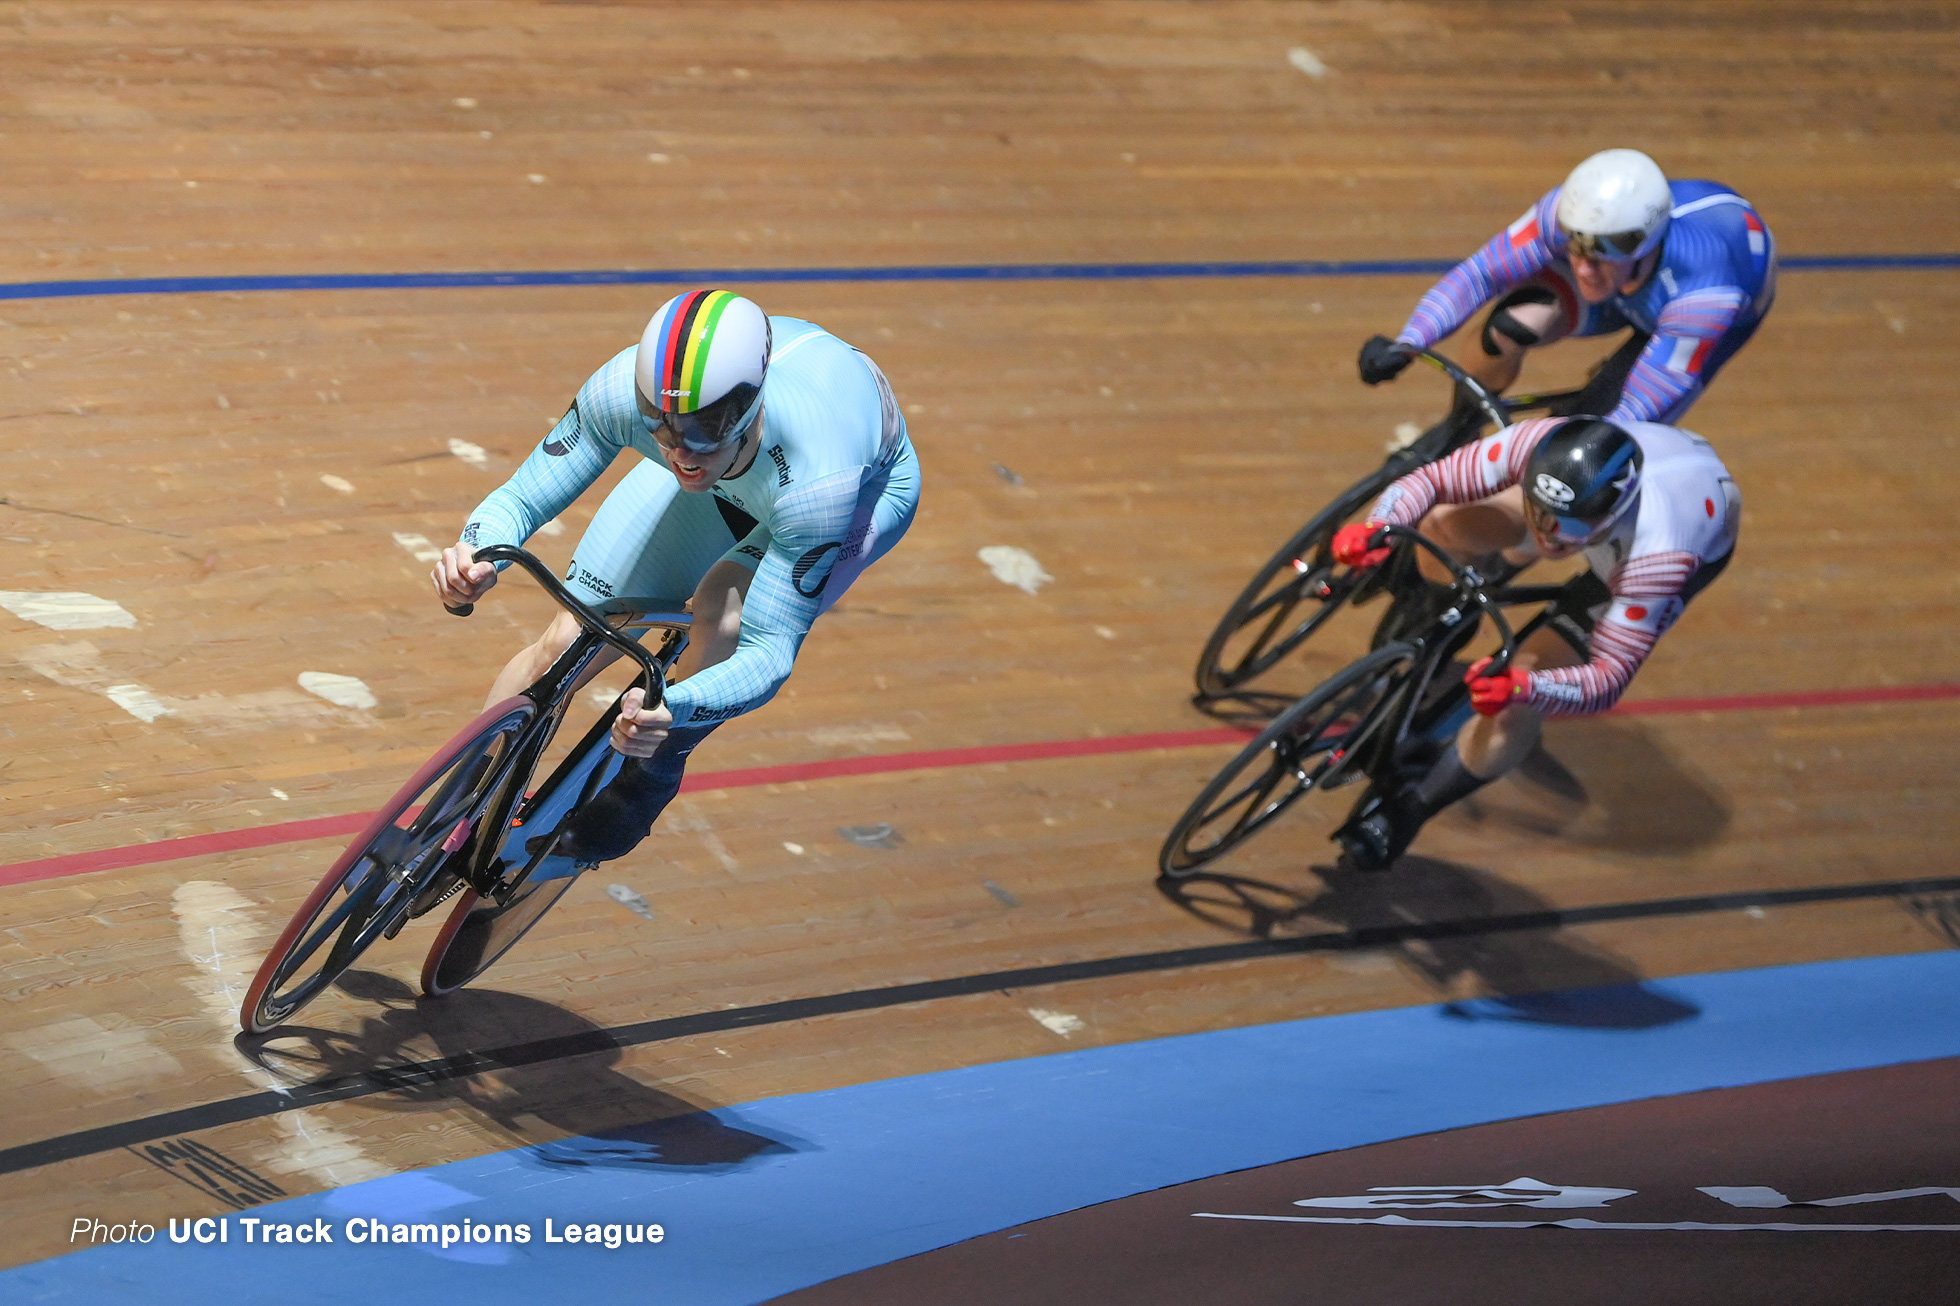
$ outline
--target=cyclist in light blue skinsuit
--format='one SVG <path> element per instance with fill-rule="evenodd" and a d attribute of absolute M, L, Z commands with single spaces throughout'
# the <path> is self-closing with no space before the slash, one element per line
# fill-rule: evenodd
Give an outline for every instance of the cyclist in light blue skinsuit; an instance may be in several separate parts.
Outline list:
<path fill-rule="evenodd" d="M 617 752 L 651 759 L 644 768 L 628 768 L 572 818 L 558 846 L 581 865 L 616 858 L 636 845 L 678 788 L 687 756 L 719 723 L 766 703 L 781 686 L 813 621 L 902 536 L 915 515 L 919 486 L 918 463 L 889 384 L 871 359 L 813 324 L 788 317 L 766 318 L 752 302 L 726 291 L 695 291 L 673 298 L 655 315 L 639 345 L 609 360 L 581 387 L 570 409 L 512 477 L 472 512 L 457 544 L 446 550 L 431 579 L 447 605 L 471 603 L 495 582 L 496 568 L 469 560 L 478 547 L 521 543 L 568 506 L 629 446 L 646 457 L 609 495 L 576 549 L 567 585 L 590 604 L 625 595 L 694 596 L 695 632 L 663 705 L 643 711 L 638 690 L 630 691 L 611 733 Z M 577 635 L 576 622 L 563 613 L 498 676 L 490 701 L 513 695 L 542 673 Z"/>

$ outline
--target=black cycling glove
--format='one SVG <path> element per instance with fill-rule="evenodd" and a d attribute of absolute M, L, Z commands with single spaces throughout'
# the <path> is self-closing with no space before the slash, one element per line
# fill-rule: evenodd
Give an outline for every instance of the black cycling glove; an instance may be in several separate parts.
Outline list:
<path fill-rule="evenodd" d="M 1407 346 L 1377 334 L 1365 342 L 1360 351 L 1358 362 L 1359 377 L 1365 384 L 1373 386 L 1392 379 L 1408 366 L 1412 358 Z"/>

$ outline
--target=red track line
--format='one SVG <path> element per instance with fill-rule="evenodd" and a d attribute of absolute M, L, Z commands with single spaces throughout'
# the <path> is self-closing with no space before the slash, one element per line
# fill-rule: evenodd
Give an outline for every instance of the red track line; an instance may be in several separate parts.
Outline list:
<path fill-rule="evenodd" d="M 1621 704 L 1612 709 L 1613 715 L 1657 715 L 1715 711 L 1765 710 L 1933 700 L 1960 697 L 1960 684 L 1945 684 L 1851 689 L 1710 698 L 1688 698 L 1649 700 Z"/>
<path fill-rule="evenodd" d="M 703 773 L 683 780 L 682 793 L 814 780 L 829 778 L 1022 761 L 1051 759 L 1241 742 L 1256 732 L 1229 727 L 1199 730 L 864 756 L 776 766 Z"/>
<path fill-rule="evenodd" d="M 373 813 L 359 813 L 281 823 L 272 825 L 157 841 L 143 844 L 72 854 L 0 867 L 0 886 L 30 882 L 92 872 L 354 833 L 360 831 Z"/>
<path fill-rule="evenodd" d="M 877 755 L 702 773 L 686 778 L 683 793 L 932 769 L 1215 745 L 1243 741 L 1250 732 L 1235 727 Z M 373 814 L 355 813 L 158 841 L 0 866 L 1 886 L 356 833 Z M 1960 683 L 1723 697 L 1649 700 L 1619 704 L 1611 715 L 1631 716 L 1828 707 L 1960 698 Z"/>

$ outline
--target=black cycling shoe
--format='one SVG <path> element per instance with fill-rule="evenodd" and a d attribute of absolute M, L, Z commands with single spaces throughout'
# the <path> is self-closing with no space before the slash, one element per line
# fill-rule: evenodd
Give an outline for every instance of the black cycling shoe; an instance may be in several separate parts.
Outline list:
<path fill-rule="evenodd" d="M 1396 830 L 1386 803 L 1378 796 L 1371 794 L 1357 806 L 1345 825 L 1335 831 L 1335 843 L 1341 844 L 1341 859 L 1356 871 L 1388 871 L 1396 852 Z"/>
<path fill-rule="evenodd" d="M 1344 861 L 1354 869 L 1373 872 L 1385 871 L 1389 865 L 1388 856 L 1391 837 L 1385 818 L 1378 811 L 1341 830 L 1334 838 L 1342 850 Z"/>
<path fill-rule="evenodd" d="M 1358 808 L 1356 814 L 1335 833 L 1334 839 L 1343 850 L 1344 858 L 1354 869 L 1373 872 L 1386 871 L 1406 851 L 1422 824 L 1418 813 L 1407 810 L 1409 803 L 1401 801 L 1385 801 L 1378 797 L 1370 797 Z"/>

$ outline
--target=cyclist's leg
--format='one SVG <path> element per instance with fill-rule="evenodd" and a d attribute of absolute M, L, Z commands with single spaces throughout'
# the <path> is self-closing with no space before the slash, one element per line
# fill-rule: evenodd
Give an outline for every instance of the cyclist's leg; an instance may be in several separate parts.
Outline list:
<path fill-rule="evenodd" d="M 1461 791 L 1444 794 L 1443 776 L 1430 795 L 1438 810 L 1513 769 L 1537 746 L 1542 734 L 1543 716 L 1537 709 L 1524 704 L 1512 704 L 1493 716 L 1473 715 L 1458 733 L 1455 748 L 1446 751 L 1443 762 L 1456 764 L 1445 769 L 1462 774 L 1449 789 Z M 1581 665 L 1585 659 L 1563 636 L 1546 627 L 1532 636 L 1519 650 L 1512 665 L 1526 671 Z"/>
<path fill-rule="evenodd" d="M 621 768 L 614 779 L 569 821 L 559 847 L 582 862 L 613 860 L 629 852 L 650 833 L 652 826 L 679 790 L 688 756 L 720 723 L 673 727 L 652 755 L 638 766 Z M 908 444 L 890 469 L 863 489 L 838 561 L 827 578 L 819 615 L 834 605 L 866 567 L 890 550 L 910 526 L 916 507 L 919 480 L 916 460 Z M 769 539 L 760 526 L 711 567 L 695 594 L 696 629 L 708 628 L 711 645 L 692 670 L 717 663 L 733 653 L 739 634 L 741 605 Z"/>
<path fill-rule="evenodd" d="M 1509 554 L 1514 563 L 1529 562 L 1531 557 L 1521 486 L 1514 486 L 1489 497 L 1464 504 L 1436 504 L 1424 517 L 1417 528 L 1460 562 L 1488 558 L 1492 555 Z M 1440 561 L 1425 552 L 1419 553 L 1419 565 L 1423 579 L 1446 584 L 1452 579 Z"/>
<path fill-rule="evenodd" d="M 1467 372 L 1494 393 L 1502 393 L 1516 381 L 1527 350 L 1550 344 L 1576 332 L 1585 335 L 1592 309 L 1578 293 L 1568 264 L 1561 260 L 1500 298 L 1487 317 L 1480 334 L 1480 348 L 1465 365 Z"/>
<path fill-rule="evenodd" d="M 1543 722 L 1538 710 L 1516 703 L 1490 718 L 1474 714 L 1420 779 L 1397 792 L 1381 794 L 1337 836 L 1352 862 L 1364 870 L 1384 869 L 1398 859 L 1431 817 L 1512 769 L 1537 746 Z M 1543 629 L 1518 650 L 1513 665 L 1523 669 L 1577 664 L 1581 660 L 1563 640 Z"/>
<path fill-rule="evenodd" d="M 1353 865 L 1370 870 L 1387 868 L 1405 850 L 1429 818 L 1517 766 L 1538 744 L 1543 720 L 1538 710 L 1516 703 L 1490 719 L 1473 714 L 1422 777 L 1397 792 L 1381 794 L 1359 812 L 1337 836 Z M 1568 583 L 1559 601 L 1561 615 L 1523 643 L 1512 664 L 1524 670 L 1576 665 L 1588 658 L 1591 624 L 1610 602 L 1610 593 L 1592 572 L 1585 572 Z"/>
<path fill-rule="evenodd" d="M 1559 615 L 1521 647 L 1514 664 L 1525 671 L 1582 665 L 1591 657 L 1590 639 L 1593 626 L 1612 602 L 1611 592 L 1595 573 L 1586 572 L 1568 582 L 1559 600 Z M 1464 773 L 1481 784 L 1509 772 L 1536 748 L 1542 732 L 1542 713 L 1524 704 L 1513 704 L 1492 717 L 1473 716 L 1458 734 L 1455 752 Z M 1722 574 L 1732 556 L 1732 552 L 1698 568 L 1680 596 L 1683 607 Z"/>
<path fill-rule="evenodd" d="M 1525 524 L 1522 488 L 1512 487 L 1484 499 L 1461 505 L 1437 504 L 1419 523 L 1419 529 L 1458 561 L 1470 563 L 1490 582 L 1507 578 L 1535 558 Z M 1411 628 L 1424 626 L 1452 600 L 1452 577 L 1440 561 L 1425 551 L 1406 546 L 1391 565 L 1402 569 L 1388 581 L 1394 599 L 1377 626 L 1372 646 L 1378 647 Z"/>
<path fill-rule="evenodd" d="M 603 789 L 571 815 L 559 839 L 558 850 L 582 864 L 616 860 L 635 849 L 679 791 L 688 757 L 721 722 L 671 727 L 651 755 L 631 766 L 611 750 L 601 765 L 611 770 Z M 757 563 L 768 543 L 767 532 L 759 526 L 705 570 L 689 603 L 695 620 L 688 646 L 675 666 L 677 681 L 729 658 L 739 642 L 741 612 Z"/>
<path fill-rule="evenodd" d="M 707 571 L 694 591 L 689 607 L 694 619 L 686 648 L 677 662 L 672 679 L 681 680 L 728 659 L 739 641 L 743 605 L 754 576 L 754 567 L 745 553 L 741 560 L 720 559 Z M 766 545 L 766 533 L 759 528 L 737 548 L 759 549 Z"/>
<path fill-rule="evenodd" d="M 621 595 L 675 596 L 693 593 L 705 573 L 734 540 L 709 494 L 686 495 L 667 468 L 648 459 L 626 476 L 607 497 L 575 550 L 566 585 L 581 600 L 594 605 Z M 545 672 L 577 636 L 579 625 L 569 614 L 559 613 L 532 644 L 517 653 L 498 676 L 488 701 L 496 702 L 519 692 Z M 587 680 L 619 655 L 603 649 L 585 675 Z"/>

